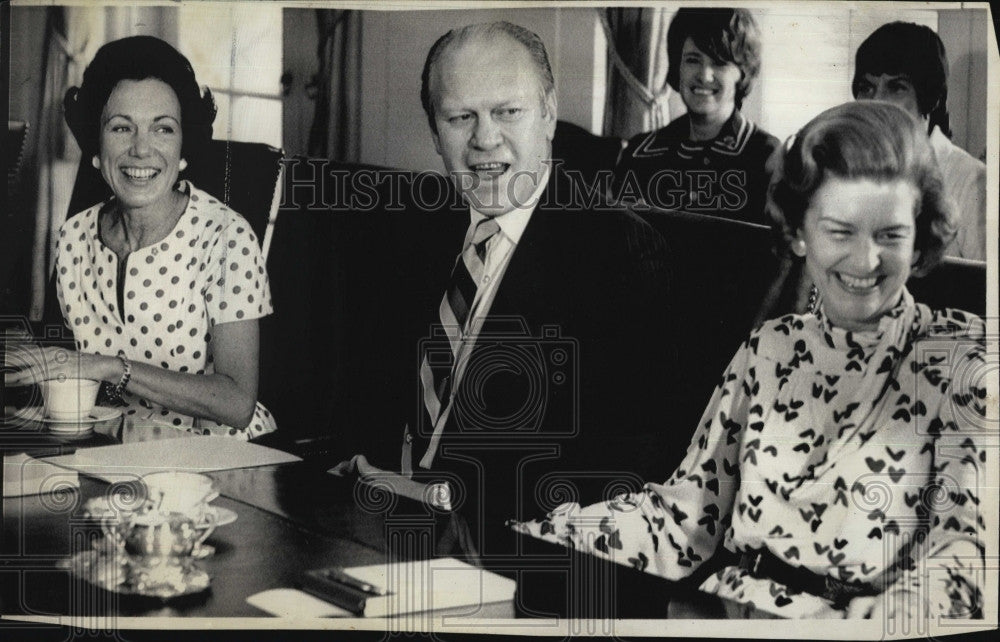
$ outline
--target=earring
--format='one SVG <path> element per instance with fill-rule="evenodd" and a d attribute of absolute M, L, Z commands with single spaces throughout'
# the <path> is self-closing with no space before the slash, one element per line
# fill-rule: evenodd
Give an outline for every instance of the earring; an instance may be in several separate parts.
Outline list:
<path fill-rule="evenodd" d="M 100 169 L 100 160 L 98 156 L 94 155 L 92 158 L 91 163 L 95 170 L 96 169 Z"/>
<path fill-rule="evenodd" d="M 792 251 L 795 255 L 800 257 L 804 257 L 806 253 L 806 245 L 804 239 L 796 239 L 791 246 Z"/>
<path fill-rule="evenodd" d="M 188 164 L 186 160 L 184 159 L 180 159 L 179 164 L 179 171 L 183 171 L 187 168 Z"/>
<path fill-rule="evenodd" d="M 807 312 L 815 315 L 818 311 L 819 303 L 819 295 L 818 290 L 815 285 L 811 285 L 807 307 Z"/>

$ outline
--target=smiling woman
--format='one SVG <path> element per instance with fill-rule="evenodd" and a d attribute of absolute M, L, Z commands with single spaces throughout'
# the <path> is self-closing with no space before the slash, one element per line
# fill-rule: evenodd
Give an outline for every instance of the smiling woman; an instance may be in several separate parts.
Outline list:
<path fill-rule="evenodd" d="M 659 208 L 699 212 L 765 224 L 764 206 L 768 179 L 764 164 L 779 142 L 739 112 L 744 99 L 749 93 L 761 68 L 759 29 L 751 13 L 742 9 L 708 8 L 681 8 L 672 20 L 667 36 L 669 67 L 666 81 L 681 97 L 688 112 L 661 129 L 632 138 L 623 152 L 615 172 L 617 197 L 627 200 L 637 193 L 647 205 Z"/>
<path fill-rule="evenodd" d="M 56 291 L 65 323 L 72 331 L 79 354 L 73 357 L 56 348 L 39 349 L 27 368 L 5 375 L 7 385 L 20 385 L 65 376 L 103 381 L 107 400 L 126 405 L 126 440 L 146 438 L 165 429 L 251 438 L 275 430 L 274 419 L 257 401 L 259 336 L 258 319 L 272 312 L 267 276 L 255 236 L 241 216 L 180 177 L 191 159 L 196 163 L 211 136 L 215 107 L 210 91 L 201 92 L 188 60 L 164 41 L 142 35 L 112 42 L 102 47 L 85 71 L 82 86 L 69 89 L 64 100 L 66 119 L 85 156 L 90 158 L 112 191 L 113 198 L 69 218 L 60 230 L 56 250 Z"/>
<path fill-rule="evenodd" d="M 978 508 L 995 473 L 995 458 L 980 436 L 987 425 L 987 391 L 996 387 L 996 369 L 987 375 L 984 321 L 961 310 L 935 310 L 914 301 L 904 285 L 911 272 L 925 272 L 935 265 L 952 233 L 949 202 L 943 197 L 940 173 L 926 136 L 911 117 L 893 104 L 857 101 L 827 110 L 806 125 L 780 157 L 768 205 L 780 231 L 779 245 L 804 258 L 820 294 L 810 313 L 769 320 L 742 343 L 710 400 L 681 465 L 663 482 L 600 504 L 560 506 L 544 519 L 514 525 L 517 530 L 674 580 L 710 571 L 700 590 L 725 598 L 731 617 L 848 618 L 903 618 L 902 630 L 940 618 L 982 618 L 984 549 L 997 532 L 996 518 Z"/>

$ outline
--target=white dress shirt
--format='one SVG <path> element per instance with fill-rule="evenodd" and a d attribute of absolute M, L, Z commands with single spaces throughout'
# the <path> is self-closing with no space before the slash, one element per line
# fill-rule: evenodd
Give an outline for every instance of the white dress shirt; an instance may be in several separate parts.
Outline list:
<path fill-rule="evenodd" d="M 930 141 L 941 170 L 946 194 L 952 198 L 956 206 L 954 223 L 957 229 L 957 235 L 945 251 L 946 255 L 979 260 L 986 260 L 986 192 L 986 165 L 954 144 L 936 126 L 930 136 Z"/>
<path fill-rule="evenodd" d="M 463 333 L 463 341 L 457 355 L 453 369 L 450 398 L 439 414 L 427 451 L 420 461 L 420 467 L 427 469 L 431 468 L 441 434 L 447 422 L 456 392 L 459 388 L 466 364 L 485 320 L 489 313 L 499 285 L 540 197 L 547 184 L 550 170 L 546 163 L 544 173 L 535 191 L 524 206 L 495 217 L 500 229 L 496 234 L 487 241 L 483 273 L 470 309 Z M 470 207 L 470 224 L 463 244 L 463 248 L 469 243 L 479 222 L 489 217 Z"/>

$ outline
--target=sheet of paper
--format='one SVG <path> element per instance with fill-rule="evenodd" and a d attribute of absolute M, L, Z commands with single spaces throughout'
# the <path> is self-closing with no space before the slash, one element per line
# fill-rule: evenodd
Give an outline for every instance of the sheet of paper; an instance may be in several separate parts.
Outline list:
<path fill-rule="evenodd" d="M 387 590 L 389 594 L 383 597 L 372 597 L 367 599 L 364 617 L 392 616 L 407 613 L 469 607 L 470 616 L 482 605 L 513 600 L 516 588 L 516 581 L 451 558 L 439 558 L 428 560 L 399 563 L 384 563 L 343 569 L 349 575 Z"/>
<path fill-rule="evenodd" d="M 245 601 L 252 606 L 277 617 L 300 619 L 331 617 L 353 617 L 350 612 L 297 589 L 281 588 L 267 590 L 248 597 Z"/>
<path fill-rule="evenodd" d="M 22 453 L 15 455 L 3 457 L 3 497 L 12 497 L 53 492 L 63 492 L 67 490 L 79 488 L 79 480 L 78 473 L 74 470 L 69 470 L 29 456 Z"/>
<path fill-rule="evenodd" d="M 270 465 L 300 461 L 299 457 L 274 449 L 223 436 L 193 436 L 174 439 L 120 444 L 79 450 L 73 454 L 46 458 L 47 462 L 95 476 L 112 483 L 126 481 L 148 473 L 167 469 L 206 472 Z"/>

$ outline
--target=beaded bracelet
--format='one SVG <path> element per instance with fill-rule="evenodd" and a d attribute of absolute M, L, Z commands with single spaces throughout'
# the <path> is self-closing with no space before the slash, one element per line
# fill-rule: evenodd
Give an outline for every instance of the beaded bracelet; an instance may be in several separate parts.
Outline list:
<path fill-rule="evenodd" d="M 131 378 L 131 362 L 125 355 L 120 353 L 117 356 L 124 366 L 124 372 L 118 383 L 111 387 L 108 393 L 109 399 L 113 401 L 117 401 L 121 399 Z"/>

